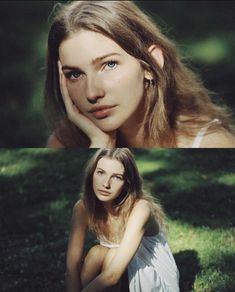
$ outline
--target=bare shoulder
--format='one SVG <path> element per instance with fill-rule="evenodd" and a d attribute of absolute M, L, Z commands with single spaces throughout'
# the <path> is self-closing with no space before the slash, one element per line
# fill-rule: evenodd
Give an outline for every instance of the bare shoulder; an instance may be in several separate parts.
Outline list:
<path fill-rule="evenodd" d="M 64 146 L 55 134 L 56 133 L 52 133 L 49 137 L 47 141 L 46 147 L 51 148 L 64 148 Z"/>
<path fill-rule="evenodd" d="M 132 211 L 131 214 L 133 213 L 135 214 L 137 213 L 143 216 L 145 216 L 149 217 L 151 213 L 151 210 L 150 203 L 144 199 L 141 199 L 139 200 L 135 203 Z"/>
<path fill-rule="evenodd" d="M 73 209 L 75 210 L 73 211 L 80 212 L 85 212 L 86 210 L 84 202 L 81 198 L 80 200 L 79 200 L 75 203 Z"/>
<path fill-rule="evenodd" d="M 222 127 L 219 128 L 219 129 L 213 132 L 209 133 L 204 136 L 200 147 L 203 148 L 235 148 L 235 136 L 229 132 L 229 131 Z"/>
<path fill-rule="evenodd" d="M 73 208 L 73 220 L 76 220 L 82 222 L 80 221 L 87 222 L 88 217 L 88 213 L 87 211 L 83 200 L 80 200 L 76 202 Z"/>

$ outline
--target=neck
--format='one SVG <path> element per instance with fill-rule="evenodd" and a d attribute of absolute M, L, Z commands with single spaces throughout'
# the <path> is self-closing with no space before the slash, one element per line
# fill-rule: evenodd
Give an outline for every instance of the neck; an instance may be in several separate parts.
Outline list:
<path fill-rule="evenodd" d="M 151 141 L 151 138 L 146 139 L 143 129 L 139 123 L 139 126 L 136 122 L 136 124 L 132 125 L 129 124 L 120 128 L 119 129 L 118 134 L 118 138 L 120 142 L 119 144 L 126 147 L 135 148 L 157 147 L 158 147 L 157 143 L 153 141 Z"/>
<path fill-rule="evenodd" d="M 122 144 L 128 147 L 137 147 L 135 148 L 141 147 L 145 147 L 146 143 L 144 143 L 144 137 L 142 127 L 143 121 L 142 116 L 143 118 L 142 112 L 139 108 L 118 130 L 118 137 L 121 142 L 120 144 Z"/>
<path fill-rule="evenodd" d="M 121 142 L 121 144 L 122 144 L 129 147 L 136 147 L 136 148 L 140 147 L 144 147 L 143 138 L 142 132 L 135 124 L 135 127 L 129 126 L 123 127 L 120 129 L 119 130 L 118 135 Z"/>
<path fill-rule="evenodd" d="M 113 202 L 104 202 L 103 205 L 104 207 L 108 213 L 109 214 L 115 216 L 117 212 L 114 206 L 113 207 Z"/>
<path fill-rule="evenodd" d="M 156 142 L 155 144 L 151 139 L 151 138 L 146 139 L 143 128 L 143 120 L 144 114 L 143 110 L 144 108 L 144 104 L 142 101 L 139 106 L 135 112 L 118 130 L 118 138 L 120 142 L 121 145 L 127 147 L 139 148 L 148 147 L 157 147 Z"/>

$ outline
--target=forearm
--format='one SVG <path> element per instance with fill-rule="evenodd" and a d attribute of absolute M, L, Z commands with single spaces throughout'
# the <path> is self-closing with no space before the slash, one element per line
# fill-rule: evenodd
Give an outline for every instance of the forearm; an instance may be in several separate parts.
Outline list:
<path fill-rule="evenodd" d="M 66 274 L 66 291 L 69 292 L 80 292 L 82 288 L 81 286 L 80 275 L 79 271 L 78 270 L 74 270 L 72 271 L 67 271 Z"/>
<path fill-rule="evenodd" d="M 103 272 L 92 281 L 90 282 L 88 286 L 81 290 L 81 292 L 101 292 L 108 288 L 109 288 L 117 284 L 118 280 L 115 276 L 110 273 L 105 271 L 106 272 Z"/>

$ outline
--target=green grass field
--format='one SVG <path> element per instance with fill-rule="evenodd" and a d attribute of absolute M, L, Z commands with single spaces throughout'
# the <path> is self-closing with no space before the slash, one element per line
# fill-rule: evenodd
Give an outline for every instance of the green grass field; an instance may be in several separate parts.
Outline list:
<path fill-rule="evenodd" d="M 181 274 L 181 291 L 215 292 L 235 292 L 235 234 L 234 230 L 235 222 L 234 212 L 235 208 L 235 150 L 197 150 L 172 149 L 167 150 L 149 149 L 135 149 L 134 152 L 139 169 L 144 179 L 145 187 L 160 200 L 167 214 L 169 229 L 168 239 Z M 7 150 L 1 149 L 0 154 L 0 212 L 1 216 L 0 225 L 0 272 L 1 291 L 64 291 L 65 259 L 71 213 L 72 207 L 78 198 L 81 191 L 83 172 L 86 162 L 95 150 L 65 150 L 31 149 Z M 88 237 L 86 248 L 92 245 L 92 237 Z"/>

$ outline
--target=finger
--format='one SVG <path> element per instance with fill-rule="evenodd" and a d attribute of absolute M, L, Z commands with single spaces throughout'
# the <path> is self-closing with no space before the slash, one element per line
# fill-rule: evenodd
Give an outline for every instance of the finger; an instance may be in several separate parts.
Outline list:
<path fill-rule="evenodd" d="M 67 88 L 66 79 L 62 70 L 62 65 L 59 59 L 57 63 L 58 65 L 59 74 L 60 80 L 60 88 L 62 96 L 65 106 L 68 117 L 70 121 L 71 121 L 78 127 L 79 127 L 92 141 L 94 136 L 98 137 L 102 138 L 99 140 L 103 141 L 102 136 L 106 136 L 106 134 L 99 129 L 90 119 L 81 113 L 79 109 L 73 102 L 70 96 Z"/>
<path fill-rule="evenodd" d="M 66 109 L 67 113 L 70 114 L 73 110 L 73 106 L 74 104 L 70 96 L 67 88 L 66 79 L 63 72 L 62 71 L 61 63 L 62 62 L 58 61 L 58 66 L 60 74 L 60 88 L 62 96 Z"/>

